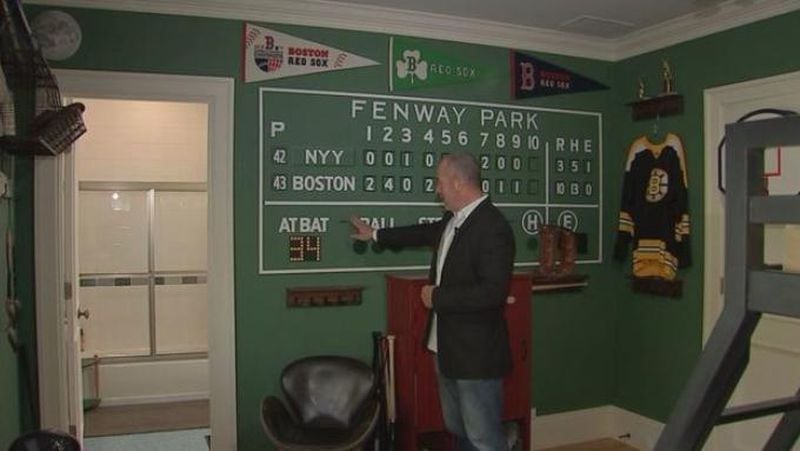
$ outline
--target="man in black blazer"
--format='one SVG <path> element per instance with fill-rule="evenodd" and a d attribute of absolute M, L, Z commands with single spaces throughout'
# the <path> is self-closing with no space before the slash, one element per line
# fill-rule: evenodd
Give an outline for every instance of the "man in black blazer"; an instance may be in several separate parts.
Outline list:
<path fill-rule="evenodd" d="M 351 237 L 361 240 L 374 240 L 387 247 L 429 246 L 435 249 L 429 274 L 430 284 L 422 288 L 421 301 L 430 312 L 427 328 L 427 348 L 436 353 L 437 371 L 441 406 L 447 428 L 457 437 L 459 450 L 504 451 L 508 450 L 502 424 L 502 380 L 511 370 L 511 356 L 504 310 L 512 275 L 515 249 L 513 231 L 502 214 L 481 191 L 479 165 L 470 153 L 457 153 L 444 156 L 437 167 L 436 191 L 447 211 L 439 222 L 376 230 L 356 217 L 350 219 L 356 231 Z"/>

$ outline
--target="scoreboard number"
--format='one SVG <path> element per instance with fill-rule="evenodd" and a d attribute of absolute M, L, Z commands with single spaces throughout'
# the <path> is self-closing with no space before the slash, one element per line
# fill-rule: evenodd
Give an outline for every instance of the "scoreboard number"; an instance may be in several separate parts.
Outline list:
<path fill-rule="evenodd" d="M 319 262 L 321 259 L 321 237 L 317 235 L 306 236 L 292 235 L 289 238 L 289 258 L 290 262 Z"/>

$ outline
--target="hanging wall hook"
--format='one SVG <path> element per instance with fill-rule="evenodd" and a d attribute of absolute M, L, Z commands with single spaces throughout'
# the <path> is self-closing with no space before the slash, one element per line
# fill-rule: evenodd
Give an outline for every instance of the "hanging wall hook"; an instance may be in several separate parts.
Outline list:
<path fill-rule="evenodd" d="M 657 114 L 654 122 L 652 128 L 652 136 L 653 138 L 657 138 L 659 134 L 659 128 L 660 114 Z"/>

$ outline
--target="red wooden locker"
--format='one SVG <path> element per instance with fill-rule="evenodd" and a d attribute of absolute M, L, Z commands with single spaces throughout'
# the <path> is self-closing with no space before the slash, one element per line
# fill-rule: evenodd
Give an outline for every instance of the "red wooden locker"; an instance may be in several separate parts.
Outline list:
<path fill-rule="evenodd" d="M 420 301 L 421 288 L 428 283 L 425 275 L 419 274 L 387 275 L 387 307 L 388 333 L 396 336 L 395 345 L 395 382 L 397 415 L 396 430 L 396 449 L 406 451 L 416 451 L 424 448 L 430 451 L 447 451 L 453 449 L 453 441 L 445 431 L 440 408 L 432 354 L 426 351 L 423 343 L 428 312 Z M 531 275 L 527 273 L 514 274 L 510 291 L 516 302 L 506 305 L 506 316 L 509 328 L 513 365 L 512 373 L 504 380 L 504 421 L 517 423 L 523 450 L 529 449 L 530 441 L 531 325 Z"/>

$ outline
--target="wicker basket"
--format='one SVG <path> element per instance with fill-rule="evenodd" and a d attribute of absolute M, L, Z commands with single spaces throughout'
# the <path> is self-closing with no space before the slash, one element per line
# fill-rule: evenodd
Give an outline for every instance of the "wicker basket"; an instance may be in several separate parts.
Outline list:
<path fill-rule="evenodd" d="M 57 110 L 50 110 L 42 113 L 34 119 L 31 129 L 31 137 L 37 146 L 34 153 L 56 155 L 68 149 L 72 143 L 87 131 L 82 118 L 82 112 L 86 109 L 82 103 L 74 103 Z"/>

